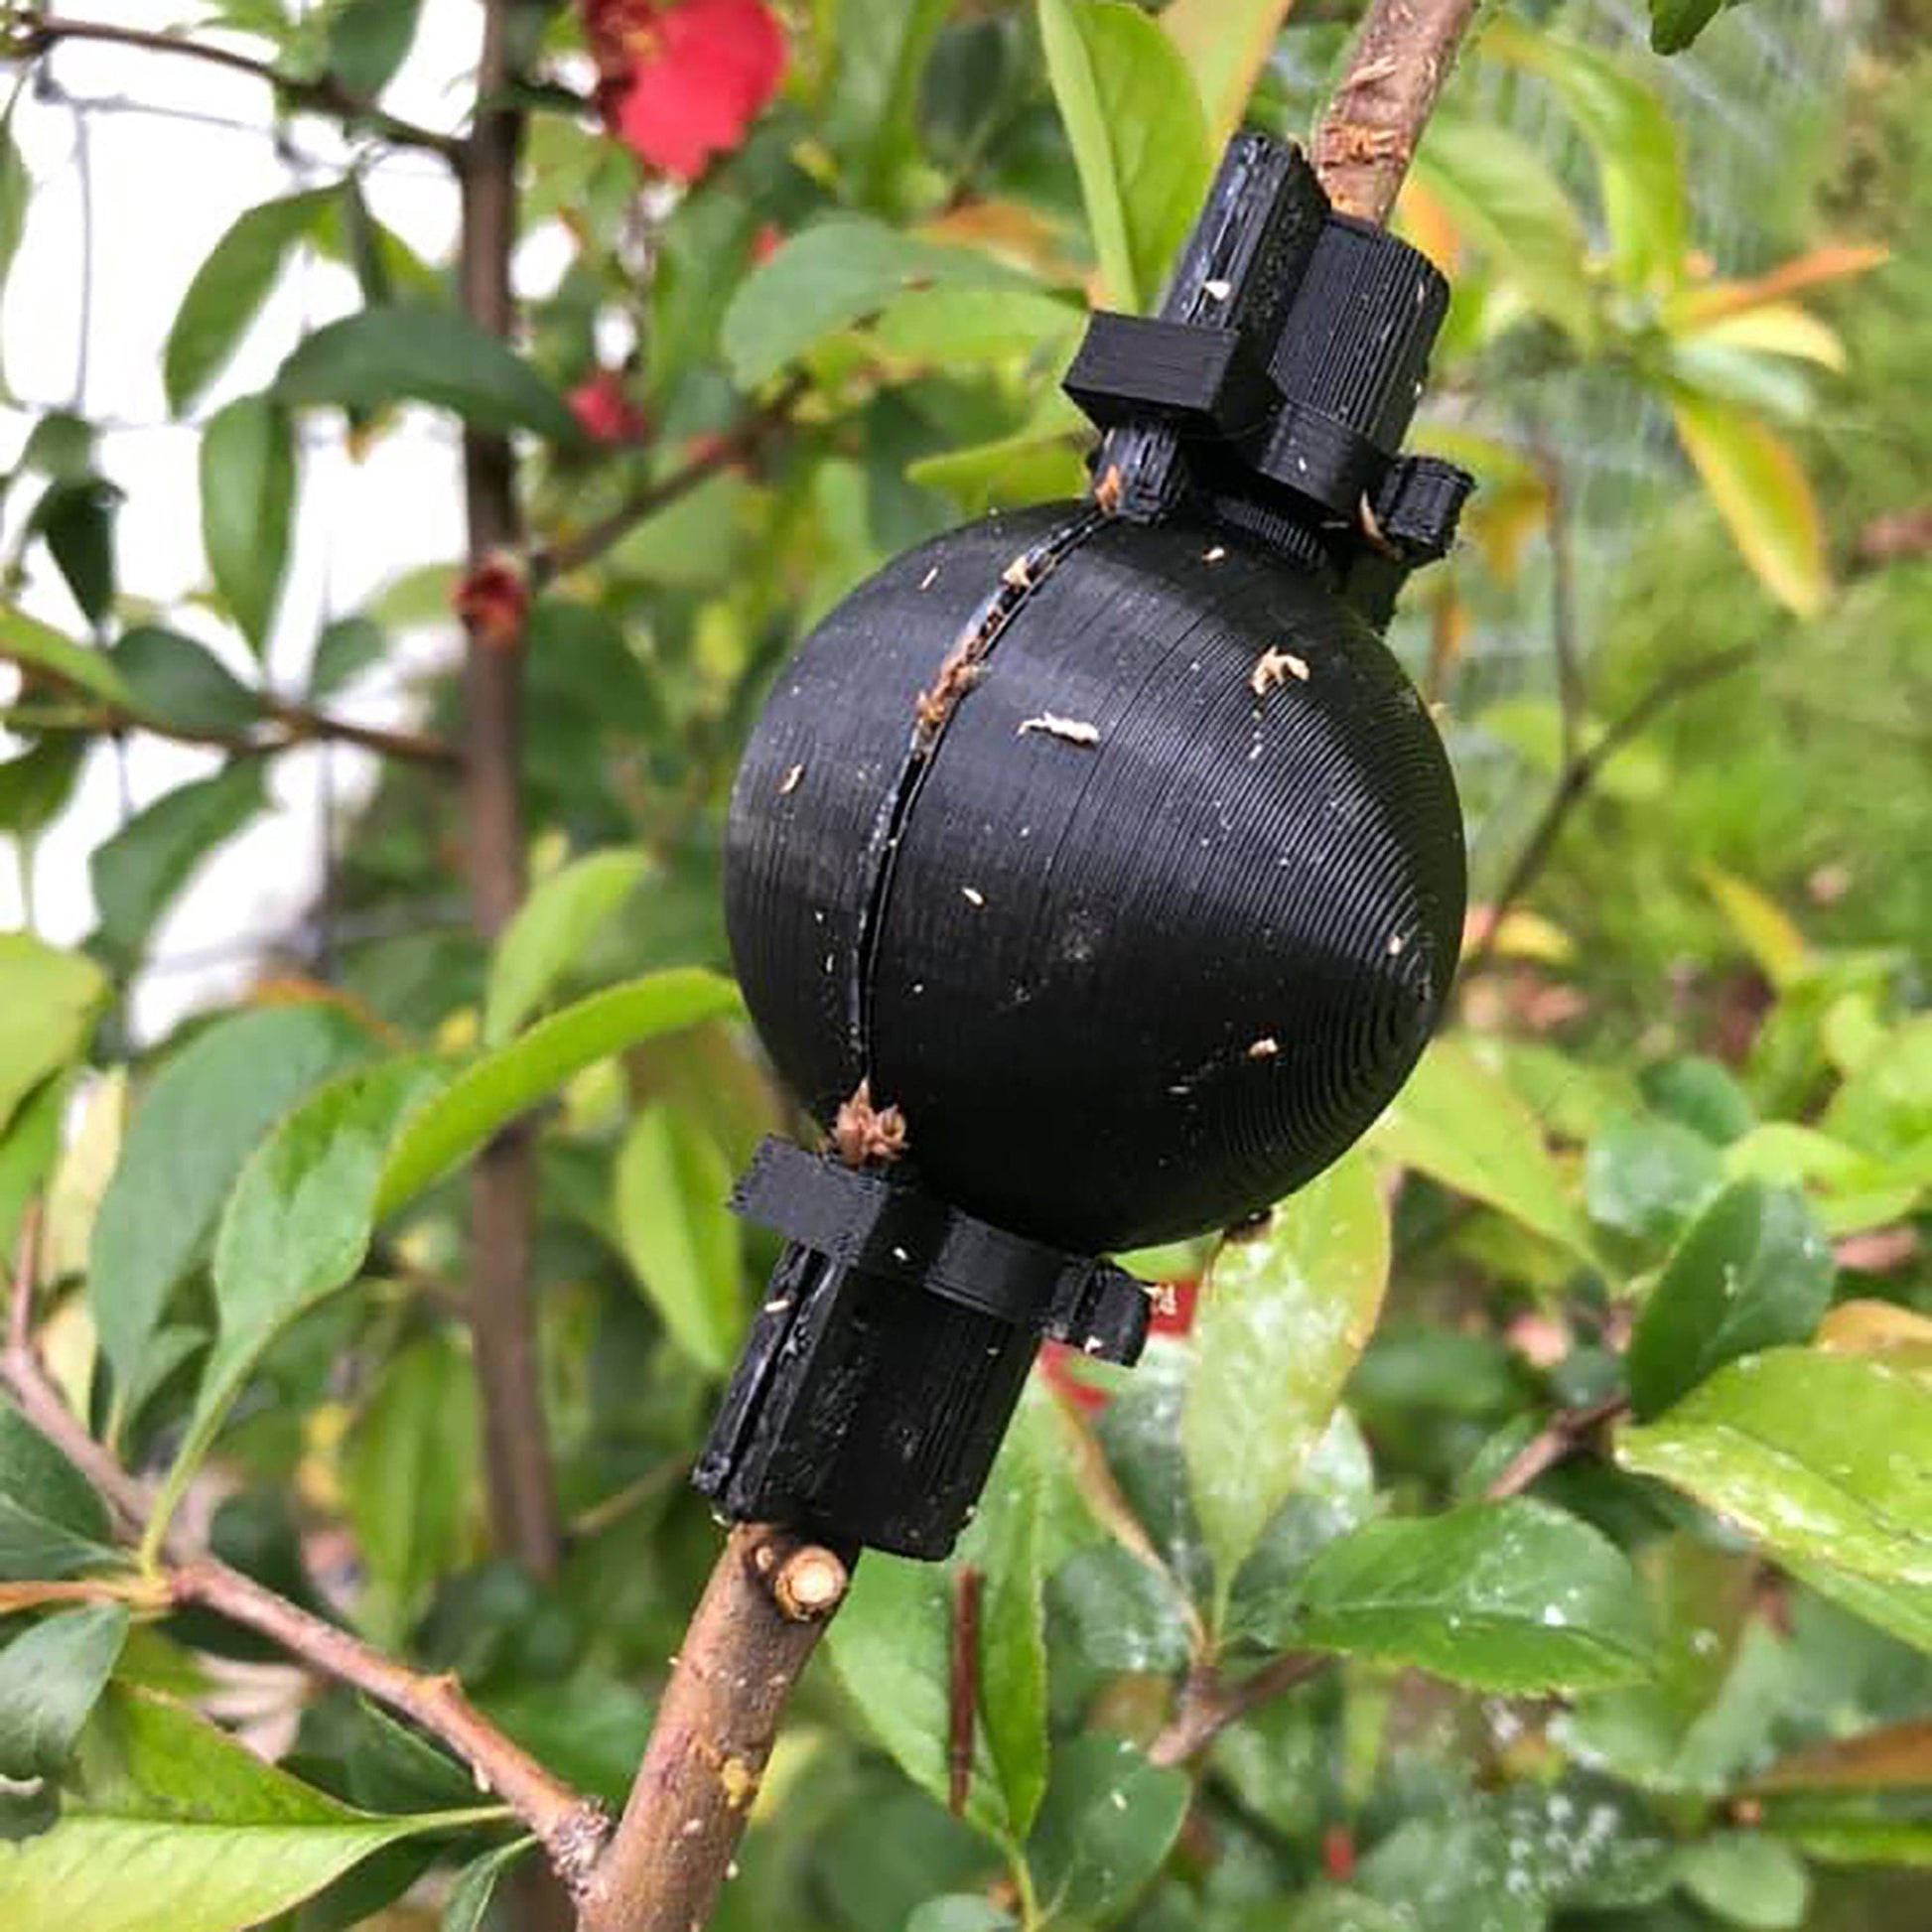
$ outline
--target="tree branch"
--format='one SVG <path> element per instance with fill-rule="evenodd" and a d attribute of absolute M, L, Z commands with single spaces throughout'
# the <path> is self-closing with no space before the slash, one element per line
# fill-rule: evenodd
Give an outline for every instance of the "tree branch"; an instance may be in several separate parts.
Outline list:
<path fill-rule="evenodd" d="M 1483 1491 L 1486 1498 L 1494 1500 L 1520 1495 L 1547 1471 L 1587 1447 L 1603 1428 L 1627 1415 L 1629 1406 L 1627 1397 L 1617 1395 L 1585 1408 L 1559 1410 L 1541 1430 L 1514 1454 Z"/>
<path fill-rule="evenodd" d="M 310 742 L 324 741 L 352 745 L 385 758 L 452 770 L 463 762 L 458 748 L 432 735 L 357 724 L 307 706 L 265 699 L 270 715 L 282 728 L 276 735 L 230 734 L 176 726 L 154 716 L 96 702 L 86 687 L 41 665 L 9 659 L 0 651 L 0 661 L 15 661 L 24 674 L 73 692 L 87 702 L 62 710 L 58 716 L 37 720 L 21 708 L 10 708 L 0 722 L 34 728 L 120 733 L 136 730 L 171 742 L 216 748 L 237 756 L 273 755 Z"/>
<path fill-rule="evenodd" d="M 1229 1682 L 1210 1664 L 1198 1664 L 1187 1673 L 1171 1719 L 1149 1746 L 1149 1759 L 1158 1766 L 1173 1768 L 1191 1762 L 1205 1751 L 1224 1728 L 1261 1706 L 1320 1674 L 1336 1660 L 1317 1653 L 1290 1652 L 1274 1659 L 1249 1676 Z"/>
<path fill-rule="evenodd" d="M 592 562 L 610 550 L 640 523 L 686 495 L 715 475 L 751 457 L 787 422 L 809 383 L 802 374 L 793 374 L 766 403 L 672 474 L 640 486 L 610 512 L 580 532 L 532 552 L 529 567 L 531 585 L 537 588 Z"/>
<path fill-rule="evenodd" d="M 472 1321 L 483 1419 L 485 1460 L 496 1541 L 504 1553 L 540 1577 L 554 1576 L 560 1552 L 560 1531 L 542 1400 L 535 1322 L 528 1279 L 536 1207 L 534 1154 L 527 1127 L 513 1126 L 485 1148 L 473 1169 L 470 1251 Z M 521 900 L 524 881 L 524 829 L 520 778 L 522 635 L 503 638 L 471 624 L 464 663 L 466 858 L 473 924 L 485 943 L 501 932 Z M 516 230 L 521 115 L 509 105 L 511 18 L 520 0 L 487 0 L 477 83 L 478 109 L 461 161 L 462 221 L 459 281 L 464 310 L 477 325 L 505 340 L 513 335 L 516 315 L 509 268 Z M 470 569 L 517 549 L 521 529 L 514 451 L 507 436 L 465 426 L 463 447 Z"/>
<path fill-rule="evenodd" d="M 1459 970 L 1466 982 L 1490 963 L 1504 918 L 1541 875 L 1573 810 L 1588 794 L 1601 770 L 1613 756 L 1679 699 L 1739 669 L 1758 655 L 1756 643 L 1730 647 L 1678 663 L 1655 682 L 1591 744 L 1563 766 L 1550 797 L 1492 900 L 1481 935 Z"/>
<path fill-rule="evenodd" d="M 1315 130 L 1311 149 L 1315 173 L 1335 209 L 1377 223 L 1385 223 L 1441 90 L 1451 70 L 1460 41 L 1477 11 L 1478 0 L 1371 0 L 1341 80 Z"/>
<path fill-rule="evenodd" d="M 118 25 L 10 10 L 0 25 L 0 58 L 33 60 L 62 42 L 95 42 L 184 57 L 262 79 L 297 108 L 344 120 L 361 121 L 395 145 L 428 150 L 456 163 L 463 146 L 457 139 L 394 116 L 372 102 L 353 95 L 328 75 L 302 81 L 279 73 L 271 64 L 235 51 L 166 33 Z"/>
<path fill-rule="evenodd" d="M 481 1786 L 503 1800 L 539 1839 L 560 1878 L 573 1890 L 582 1884 L 610 1828 L 606 1814 L 522 1750 L 470 1703 L 454 1674 L 424 1674 L 399 1663 L 210 1557 L 175 1567 L 169 1579 L 172 1598 L 177 1605 L 200 1604 L 266 1637 L 319 1672 L 349 1686 L 408 1718 L 449 1746 L 471 1768 Z"/>
<path fill-rule="evenodd" d="M 165 1540 L 167 1600 L 178 1606 L 201 1604 L 269 1638 L 316 1672 L 346 1684 L 415 1722 L 450 1747 L 472 1770 L 481 1785 L 501 1798 L 537 1836 L 566 1885 L 582 1884 L 609 1828 L 603 1809 L 558 1779 L 471 1706 L 454 1675 L 430 1675 L 413 1670 L 219 1562 L 176 1526 Z M 137 1536 L 149 1515 L 149 1492 L 86 1429 L 51 1383 L 32 1343 L 31 1316 L 40 1221 L 37 1201 L 23 1218 L 12 1277 L 0 1381 L 32 1425 L 89 1479 L 130 1537 Z M 110 1579 L 72 1587 L 76 1590 L 125 1594 Z M 38 1595 L 55 1600 L 45 1585 Z"/>
<path fill-rule="evenodd" d="M 840 1556 L 769 1525 L 735 1526 L 689 1627 L 620 1824 L 580 1892 L 580 1932 L 690 1932 L 706 1923 L 757 1792 L 786 1700 L 848 1587 L 848 1566 Z"/>

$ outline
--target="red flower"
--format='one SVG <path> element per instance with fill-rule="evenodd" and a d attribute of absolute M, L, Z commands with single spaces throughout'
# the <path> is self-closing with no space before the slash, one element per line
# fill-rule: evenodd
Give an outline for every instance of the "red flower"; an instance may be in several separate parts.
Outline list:
<path fill-rule="evenodd" d="M 610 445 L 635 444 L 645 439 L 649 432 L 649 421 L 644 411 L 627 397 L 621 370 L 604 368 L 569 392 L 568 404 L 587 435 L 595 442 Z"/>
<path fill-rule="evenodd" d="M 761 0 L 686 0 L 668 8 L 643 0 L 583 0 L 586 35 L 601 77 L 599 101 L 608 128 L 647 164 L 688 183 L 701 176 L 713 155 L 735 150 L 776 89 L 784 68 L 785 48 L 780 28 Z"/>
<path fill-rule="evenodd" d="M 750 258 L 754 265 L 760 265 L 776 253 L 784 238 L 783 232 L 774 222 L 766 221 L 760 225 L 753 237 L 749 250 Z"/>
<path fill-rule="evenodd" d="M 452 610 L 480 642 L 495 649 L 514 649 L 520 638 L 529 605 L 529 591 L 526 577 L 516 559 L 502 552 L 484 558 L 457 582 L 452 594 Z"/>

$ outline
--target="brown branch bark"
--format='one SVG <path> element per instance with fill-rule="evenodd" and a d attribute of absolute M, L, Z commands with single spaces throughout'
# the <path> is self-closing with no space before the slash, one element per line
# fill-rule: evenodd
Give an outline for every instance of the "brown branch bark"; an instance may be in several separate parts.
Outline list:
<path fill-rule="evenodd" d="M 232 50 L 171 34 L 101 22 L 70 19 L 10 9 L 0 24 L 0 59 L 33 59 L 62 42 L 94 42 L 178 56 L 263 79 L 295 107 L 339 119 L 362 121 L 395 145 L 428 150 L 456 162 L 462 147 L 458 140 L 390 114 L 372 102 L 353 95 L 329 76 L 297 80 L 279 73 L 270 64 Z"/>
<path fill-rule="evenodd" d="M 201 1604 L 274 1642 L 316 1670 L 357 1690 L 406 1717 L 446 1743 L 473 1771 L 481 1787 L 498 1797 L 521 1818 L 544 1847 L 554 1869 L 568 1887 L 581 1886 L 610 1827 L 602 1807 L 580 1795 L 514 1743 L 471 1704 L 454 1674 L 425 1674 L 409 1668 L 209 1557 L 172 1569 L 170 1590 L 176 1604 Z"/>
<path fill-rule="evenodd" d="M 471 1305 L 492 1517 L 499 1547 L 538 1576 L 554 1575 L 560 1548 L 559 1522 L 543 1412 L 535 1321 L 528 1280 L 535 1202 L 533 1149 L 527 1129 L 517 1125 L 498 1136 L 477 1161 L 472 1174 Z M 524 882 L 524 831 L 520 780 L 522 636 L 503 640 L 472 625 L 465 655 L 465 834 L 472 920 L 485 943 L 499 935 L 521 900 Z M 461 161 L 462 230 L 459 276 L 463 307 L 474 322 L 505 340 L 515 331 L 509 260 L 515 239 L 521 116 L 501 103 L 510 80 L 509 31 L 518 0 L 487 0 L 477 85 L 479 106 Z M 508 437 L 466 427 L 463 450 L 471 569 L 516 548 L 521 534 L 515 457 Z"/>
<path fill-rule="evenodd" d="M 1228 1725 L 1277 1697 L 1320 1674 L 1336 1660 L 1317 1653 L 1290 1652 L 1276 1658 L 1245 1678 L 1227 1682 L 1211 1664 L 1197 1664 L 1183 1681 L 1172 1718 L 1149 1746 L 1149 1759 L 1157 1765 L 1172 1768 L 1196 1760 Z"/>
<path fill-rule="evenodd" d="M 1589 746 L 1564 765 L 1550 797 L 1492 900 L 1482 933 L 1459 970 L 1465 983 L 1489 965 L 1503 920 L 1542 873 L 1572 812 L 1590 792 L 1602 768 L 1613 756 L 1681 698 L 1743 667 L 1758 655 L 1757 644 L 1730 647 L 1678 663 L 1655 682 Z"/>
<path fill-rule="evenodd" d="M 271 714 L 282 730 L 270 736 L 203 731 L 177 726 L 150 715 L 89 701 L 61 716 L 60 728 L 114 732 L 142 732 L 171 742 L 214 748 L 242 757 L 272 755 L 305 743 L 324 741 L 352 745 L 390 759 L 454 770 L 463 761 L 458 748 L 432 735 L 357 724 L 306 706 L 270 701 Z M 45 680 L 87 701 L 91 696 L 85 687 L 42 666 L 21 663 L 22 672 L 37 681 Z"/>
<path fill-rule="evenodd" d="M 494 1793 L 529 1826 L 566 1883 L 579 1884 L 595 1860 L 610 1824 L 602 1809 L 553 1775 L 472 1706 L 455 1677 L 415 1671 L 217 1561 L 177 1526 L 164 1542 L 166 1600 L 176 1605 L 201 1604 L 270 1639 L 312 1670 L 352 1687 L 416 1723 L 451 1748 L 473 1771 L 481 1787 Z M 86 1429 L 49 1380 L 32 1342 L 31 1319 L 40 1213 L 35 1203 L 23 1221 L 10 1288 L 5 1346 L 0 1355 L 0 1383 L 33 1426 L 89 1479 L 129 1537 L 137 1537 L 150 1511 L 148 1491 Z M 67 1587 L 76 1592 L 133 1594 L 110 1578 Z M 39 1599 L 54 1600 L 63 1586 L 36 1586 Z"/>
<path fill-rule="evenodd" d="M 1315 130 L 1311 149 L 1314 169 L 1335 209 L 1378 224 L 1387 220 L 1430 114 L 1453 66 L 1458 47 L 1477 10 L 1478 0 L 1372 0 L 1350 52 L 1344 74 Z"/>
<path fill-rule="evenodd" d="M 787 1698 L 848 1587 L 848 1566 L 838 1555 L 768 1525 L 734 1527 L 688 1630 L 621 1822 L 581 1892 L 580 1932 L 692 1932 L 707 1921 L 754 1800 Z"/>
<path fill-rule="evenodd" d="M 1628 1413 L 1628 1399 L 1619 1395 L 1585 1408 L 1558 1411 L 1542 1429 L 1514 1454 L 1483 1491 L 1486 1498 L 1496 1500 L 1521 1494 L 1547 1471 L 1589 1446 L 1599 1432 Z"/>

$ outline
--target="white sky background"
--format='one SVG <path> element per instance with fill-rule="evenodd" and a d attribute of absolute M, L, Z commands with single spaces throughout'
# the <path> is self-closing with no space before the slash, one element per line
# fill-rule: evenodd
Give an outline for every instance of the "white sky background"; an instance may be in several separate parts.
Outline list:
<path fill-rule="evenodd" d="M 74 106 L 23 92 L 12 125 L 36 188 L 0 318 L 6 383 L 28 408 L 0 407 L 0 469 L 10 468 L 42 407 L 73 407 L 100 425 L 98 468 L 125 492 L 115 529 L 119 591 L 160 604 L 160 621 L 210 645 L 245 679 L 253 673 L 240 636 L 188 598 L 203 585 L 195 428 L 169 423 L 161 376 L 163 344 L 188 281 L 234 218 L 252 205 L 337 178 L 348 149 L 329 122 L 303 117 L 279 154 L 265 83 L 174 55 L 69 42 L 51 57 L 62 94 L 169 108 L 243 124 L 243 130 L 116 109 L 85 114 L 88 196 L 83 197 Z M 294 554 L 266 660 L 272 688 L 299 696 L 317 634 L 408 569 L 455 560 L 463 542 L 455 424 L 413 411 L 357 463 L 344 449 L 339 414 L 308 415 Z M 259 953 L 312 908 L 323 879 L 326 799 L 339 824 L 369 787 L 374 760 L 342 746 L 299 750 L 268 761 L 273 810 L 206 864 L 161 925 L 132 1002 L 136 1036 L 150 1040 L 193 1009 L 234 997 L 247 983 Z M 57 944 L 80 940 L 94 924 L 86 856 L 134 810 L 219 765 L 219 754 L 139 736 L 128 743 L 124 778 L 107 749 L 93 754 L 68 812 L 37 843 L 31 903 L 37 931 Z M 287 274 L 230 365 L 195 410 L 198 418 L 266 384 L 301 333 L 358 305 L 347 270 L 310 259 Z M 443 130 L 458 125 L 482 16 L 471 0 L 427 0 L 416 50 L 384 100 L 400 115 Z M 434 263 L 449 258 L 457 225 L 456 189 L 436 157 L 400 150 L 369 172 L 364 185 L 374 213 Z M 360 723 L 393 723 L 409 714 L 408 681 L 453 649 L 454 633 L 423 631 L 330 706 Z M 25 608 L 75 637 L 85 625 L 53 566 L 37 551 Z M 154 28 L 179 17 L 129 0 L 70 0 L 66 15 Z M 554 283 L 564 251 L 541 238 L 518 257 L 519 284 Z M 0 853 L 0 930 L 24 924 L 19 867 Z M 7 504 L 1 535 L 11 541 L 36 493 L 23 487 Z M 81 355 L 84 263 L 92 258 L 91 321 Z M 0 698 L 9 694 L 13 674 L 0 666 Z"/>

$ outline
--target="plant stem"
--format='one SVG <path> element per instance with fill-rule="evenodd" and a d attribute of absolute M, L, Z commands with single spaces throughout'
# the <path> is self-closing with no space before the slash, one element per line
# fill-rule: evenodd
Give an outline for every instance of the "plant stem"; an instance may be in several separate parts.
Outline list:
<path fill-rule="evenodd" d="M 496 1537 L 502 1551 L 541 1578 L 554 1575 L 561 1545 L 542 1401 L 535 1320 L 528 1279 L 535 1211 L 534 1152 L 527 1128 L 518 1124 L 496 1137 L 475 1164 L 472 1180 L 471 1314 L 483 1416 L 485 1461 Z M 500 934 L 521 900 L 524 879 L 524 832 L 520 779 L 522 635 L 503 641 L 472 626 L 465 655 L 465 829 L 472 921 L 485 944 Z M 516 320 L 509 265 L 515 237 L 521 116 L 502 104 L 510 80 L 508 32 L 518 0 L 487 0 L 477 85 L 479 106 L 461 159 L 462 230 L 459 279 L 463 306 L 473 322 L 507 340 Z M 470 568 L 515 550 L 521 535 L 515 458 L 509 437 L 466 426 L 463 443 Z"/>
<path fill-rule="evenodd" d="M 1618 1395 L 1583 1409 L 1568 1409 L 1557 1412 L 1543 1428 L 1514 1454 L 1483 1491 L 1490 1501 L 1521 1494 L 1546 1472 L 1587 1447 L 1602 1429 L 1628 1415 L 1628 1398 Z"/>
<path fill-rule="evenodd" d="M 1477 11 L 1477 0 L 1372 0 L 1350 52 L 1346 70 L 1314 132 L 1311 151 L 1315 171 L 1335 210 L 1380 224 L 1387 220 L 1430 114 L 1452 67 L 1460 41 Z"/>
<path fill-rule="evenodd" d="M 63 41 L 87 41 L 180 56 L 262 79 L 298 108 L 339 119 L 362 121 L 393 144 L 427 150 L 455 163 L 462 149 L 459 140 L 394 116 L 370 101 L 356 97 L 327 75 L 303 81 L 280 74 L 269 63 L 231 50 L 162 32 L 9 9 L 0 23 L 0 56 L 33 60 Z"/>
<path fill-rule="evenodd" d="M 531 585 L 539 587 L 604 555 L 641 522 L 685 496 L 715 475 L 751 457 L 787 422 L 808 385 L 805 377 L 794 373 L 765 404 L 673 473 L 638 487 L 614 509 L 582 531 L 533 552 L 529 568 Z"/>
<path fill-rule="evenodd" d="M 1681 698 L 1743 667 L 1758 656 L 1758 645 L 1746 643 L 1679 662 L 1657 680 L 1591 744 L 1564 764 L 1550 797 L 1494 897 L 1481 935 L 1458 971 L 1465 982 L 1483 970 L 1491 959 L 1504 918 L 1529 890 L 1547 864 L 1572 811 L 1588 795 L 1604 765 L 1620 749 Z"/>
<path fill-rule="evenodd" d="M 708 1919 L 755 1796 L 788 1696 L 847 1589 L 848 1565 L 839 1555 L 768 1525 L 734 1527 L 686 1635 L 620 1824 L 581 1891 L 580 1932 L 691 1932 Z"/>

